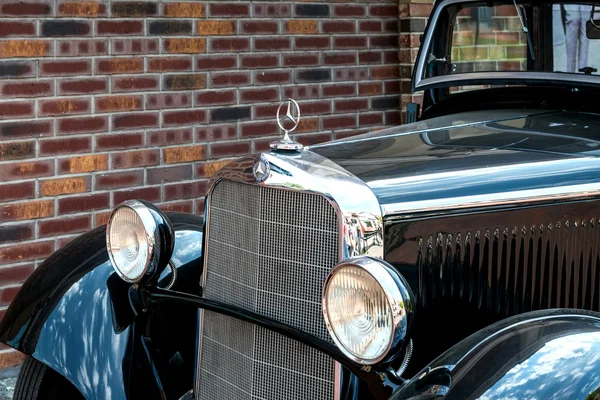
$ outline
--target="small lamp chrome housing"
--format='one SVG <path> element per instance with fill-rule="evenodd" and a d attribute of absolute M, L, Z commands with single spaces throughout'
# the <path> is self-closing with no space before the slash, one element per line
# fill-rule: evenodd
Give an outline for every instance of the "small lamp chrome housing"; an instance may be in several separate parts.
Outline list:
<path fill-rule="evenodd" d="M 322 307 L 326 326 L 333 341 L 348 358 L 361 365 L 373 365 L 385 360 L 391 360 L 395 357 L 406 341 L 412 322 L 414 303 L 414 296 L 404 278 L 385 261 L 367 256 L 360 256 L 345 260 L 332 269 L 325 281 L 323 288 Z"/>
<path fill-rule="evenodd" d="M 107 224 L 106 233 L 106 242 L 108 254 L 111 262 L 118 275 L 127 282 L 136 283 L 144 280 L 148 281 L 159 275 L 168 263 L 173 252 L 174 240 L 173 228 L 164 214 L 152 204 L 137 200 L 130 200 L 122 203 L 113 211 Z"/>

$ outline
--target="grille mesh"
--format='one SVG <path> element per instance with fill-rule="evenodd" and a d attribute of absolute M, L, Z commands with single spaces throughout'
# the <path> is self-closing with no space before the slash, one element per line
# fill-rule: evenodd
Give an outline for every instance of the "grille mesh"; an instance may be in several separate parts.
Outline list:
<path fill-rule="evenodd" d="M 326 276 L 339 260 L 339 238 L 337 213 L 332 205 L 321 195 L 255 186 L 227 181 L 220 181 L 211 194 L 208 227 L 205 297 L 241 307 L 286 323 L 322 339 L 330 340 L 321 314 L 321 287 Z M 278 334 L 257 326 L 212 312 L 204 312 L 198 380 L 198 399 L 224 400 L 253 398 L 268 399 L 304 399 L 309 398 L 332 399 L 334 394 L 334 361 L 316 350 Z"/>

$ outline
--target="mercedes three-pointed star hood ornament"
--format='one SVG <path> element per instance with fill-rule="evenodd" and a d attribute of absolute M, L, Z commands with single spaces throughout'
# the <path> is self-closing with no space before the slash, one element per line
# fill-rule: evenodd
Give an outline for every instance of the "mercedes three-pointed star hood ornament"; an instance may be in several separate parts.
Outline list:
<path fill-rule="evenodd" d="M 293 131 L 298 127 L 300 120 L 300 109 L 298 103 L 292 99 L 288 99 L 280 104 L 277 111 L 277 123 L 284 133 L 284 137 L 278 141 L 269 143 L 271 148 L 277 150 L 297 151 L 302 149 L 303 145 L 293 140 L 289 137 L 289 133 Z M 284 116 L 281 112 L 285 112 Z"/>

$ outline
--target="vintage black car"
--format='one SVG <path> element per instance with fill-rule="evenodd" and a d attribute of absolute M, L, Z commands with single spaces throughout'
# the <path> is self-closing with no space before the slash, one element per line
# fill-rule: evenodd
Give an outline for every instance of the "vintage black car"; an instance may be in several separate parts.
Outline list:
<path fill-rule="evenodd" d="M 166 213 L 143 201 L 128 201 L 115 208 L 108 225 L 86 233 L 47 259 L 23 286 L 1 322 L 0 340 L 28 355 L 17 384 L 15 398 L 166 399 L 255 399 L 556 398 L 599 399 L 600 395 L 600 81 L 595 69 L 600 63 L 600 26 L 594 3 L 443 0 L 435 4 L 414 69 L 413 90 L 424 92 L 422 113 L 414 123 L 305 149 L 288 137 L 272 144 L 273 151 L 233 161 L 213 178 L 203 216 Z M 289 131 L 299 122 L 297 104 L 290 100 L 280 106 L 279 123 Z M 409 104 L 408 119 L 417 119 L 417 106 Z"/>

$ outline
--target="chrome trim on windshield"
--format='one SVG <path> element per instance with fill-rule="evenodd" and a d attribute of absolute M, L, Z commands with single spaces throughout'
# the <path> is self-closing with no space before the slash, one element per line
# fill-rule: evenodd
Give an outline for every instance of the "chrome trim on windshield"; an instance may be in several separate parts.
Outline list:
<path fill-rule="evenodd" d="M 515 191 L 502 193 L 496 193 L 459 197 L 412 202 L 395 203 L 382 206 L 384 217 L 393 216 L 405 219 L 413 217 L 417 214 L 436 214 L 442 212 L 446 214 L 453 210 L 460 210 L 487 207 L 495 207 L 511 205 L 520 205 L 591 199 L 600 196 L 600 183 L 595 183 L 548 188 Z"/>
<path fill-rule="evenodd" d="M 423 78 L 427 57 L 431 44 L 433 34 L 442 10 L 448 6 L 458 3 L 470 3 L 483 2 L 480 0 L 447 0 L 438 5 L 430 19 L 422 46 L 419 52 L 413 77 L 413 91 L 429 89 L 438 86 L 458 86 L 466 81 L 481 83 L 489 83 L 490 80 L 509 80 L 520 81 L 524 80 L 543 81 L 556 81 L 564 83 L 600 84 L 600 76 L 577 74 L 562 72 L 514 71 L 502 71 L 480 72 L 453 74 L 428 78 Z M 454 83 L 457 85 L 443 85 L 448 83 Z M 506 4 L 512 4 L 512 1 L 506 1 Z"/>

